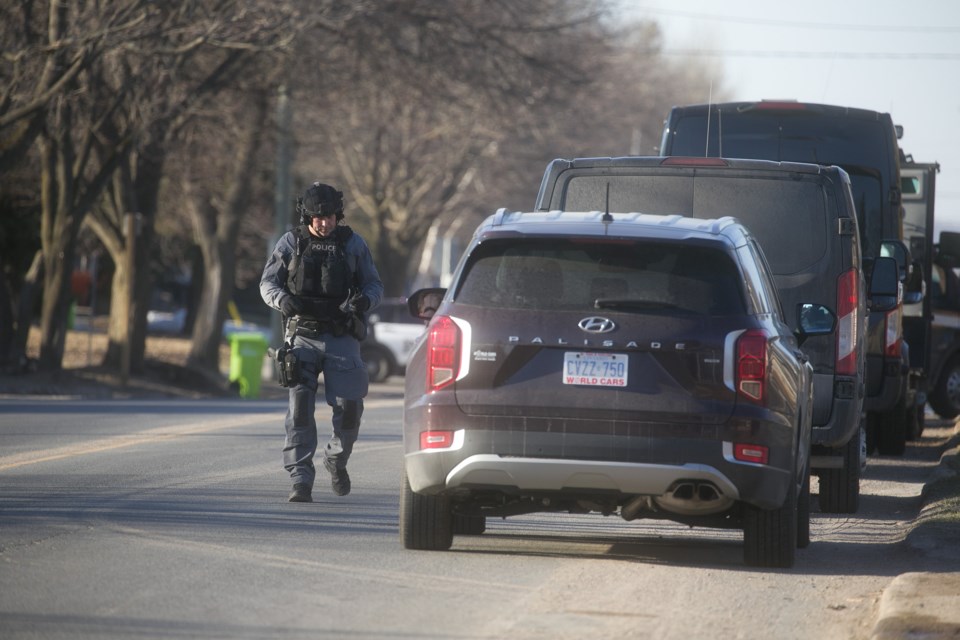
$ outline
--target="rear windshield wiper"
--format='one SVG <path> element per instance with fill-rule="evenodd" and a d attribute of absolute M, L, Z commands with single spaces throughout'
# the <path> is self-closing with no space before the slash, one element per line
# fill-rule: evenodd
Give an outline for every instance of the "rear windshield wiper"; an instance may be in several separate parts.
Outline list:
<path fill-rule="evenodd" d="M 636 310 L 659 309 L 681 309 L 678 305 L 660 300 L 651 300 L 631 298 L 599 298 L 594 301 L 594 307 L 598 309 L 617 309 Z"/>

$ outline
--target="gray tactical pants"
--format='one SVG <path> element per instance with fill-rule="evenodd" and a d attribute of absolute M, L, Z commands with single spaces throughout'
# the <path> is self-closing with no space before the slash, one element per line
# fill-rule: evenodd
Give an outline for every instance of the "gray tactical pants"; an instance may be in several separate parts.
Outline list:
<path fill-rule="evenodd" d="M 323 373 L 326 404 L 332 408 L 332 434 L 322 453 L 340 469 L 345 468 L 358 435 L 363 408 L 363 399 L 368 393 L 368 374 L 360 355 L 359 342 L 349 335 L 321 334 L 318 338 L 294 337 L 293 350 L 300 362 L 300 384 L 289 389 L 289 401 L 285 424 L 286 437 L 283 452 L 283 463 L 294 484 L 303 483 L 313 487 L 315 476 L 314 457 L 319 446 L 315 410 L 319 374 Z"/>

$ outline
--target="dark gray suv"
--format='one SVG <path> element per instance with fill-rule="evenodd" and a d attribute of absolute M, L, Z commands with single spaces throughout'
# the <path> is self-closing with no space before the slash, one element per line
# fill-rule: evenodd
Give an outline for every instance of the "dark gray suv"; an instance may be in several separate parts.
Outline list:
<path fill-rule="evenodd" d="M 798 346 L 805 338 L 832 333 L 837 318 L 822 304 L 799 305 L 798 335 L 786 324 L 771 273 L 756 240 L 735 219 L 701 220 L 676 216 L 563 212 L 519 213 L 500 210 L 479 226 L 448 289 L 419 290 L 410 297 L 411 312 L 431 322 L 407 364 L 403 421 L 405 463 L 400 510 L 400 538 L 407 549 L 449 549 L 455 534 L 483 533 L 487 518 L 550 511 L 668 519 L 692 525 L 743 529 L 746 562 L 750 565 L 792 567 L 796 549 L 809 543 L 809 471 L 812 406 L 812 367 Z"/>

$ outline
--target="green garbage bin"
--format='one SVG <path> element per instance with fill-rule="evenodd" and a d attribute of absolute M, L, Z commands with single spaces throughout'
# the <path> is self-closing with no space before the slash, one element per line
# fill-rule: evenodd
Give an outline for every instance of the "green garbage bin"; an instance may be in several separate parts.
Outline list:
<path fill-rule="evenodd" d="M 229 336 L 230 346 L 230 366 L 229 379 L 231 383 L 238 386 L 240 398 L 259 398 L 264 357 L 267 351 L 268 343 L 267 339 L 259 333 L 234 333 Z"/>

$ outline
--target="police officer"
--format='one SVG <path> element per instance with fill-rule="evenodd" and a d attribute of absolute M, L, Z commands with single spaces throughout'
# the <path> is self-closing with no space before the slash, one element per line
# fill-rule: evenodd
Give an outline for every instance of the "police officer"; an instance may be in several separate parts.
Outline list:
<path fill-rule="evenodd" d="M 358 434 L 368 383 L 367 370 L 361 358 L 359 344 L 366 332 L 365 313 L 379 304 L 383 294 L 383 286 L 366 242 L 343 223 L 343 194 L 331 186 L 315 181 L 297 202 L 301 225 L 281 236 L 265 266 L 260 283 L 261 296 L 267 305 L 282 312 L 285 326 L 285 355 L 289 380 L 281 374 L 281 383 L 290 387 L 282 462 L 294 483 L 289 502 L 311 502 L 315 473 L 314 459 L 318 446 L 315 407 L 319 373 L 323 372 L 326 403 L 332 408 L 333 434 L 321 452 L 323 466 L 330 474 L 333 493 L 340 496 L 350 493 L 351 483 L 346 467 Z"/>

